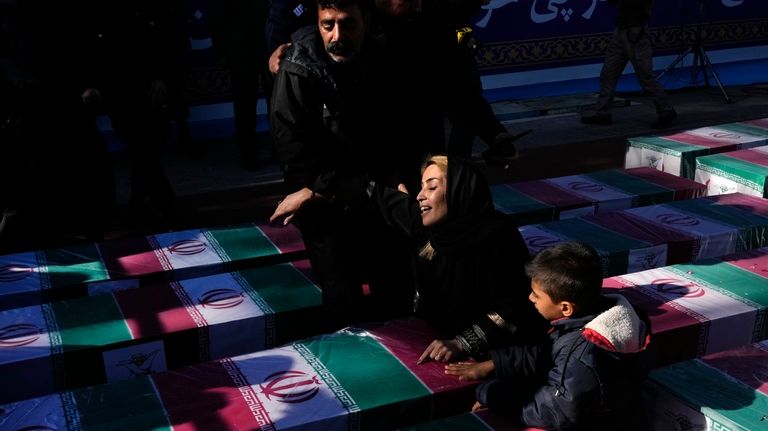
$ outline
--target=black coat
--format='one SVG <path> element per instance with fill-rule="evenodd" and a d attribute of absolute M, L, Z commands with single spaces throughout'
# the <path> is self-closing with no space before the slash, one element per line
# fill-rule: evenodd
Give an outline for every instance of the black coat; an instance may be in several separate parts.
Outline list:
<path fill-rule="evenodd" d="M 437 253 L 431 260 L 414 256 L 415 281 L 417 291 L 416 314 L 426 320 L 446 337 L 458 336 L 468 344 L 472 355 L 478 357 L 491 348 L 529 341 L 543 334 L 546 324 L 528 299 L 530 284 L 523 268 L 529 257 L 525 244 L 513 220 L 493 209 L 488 186 L 474 167 L 458 158 L 451 158 L 449 162 L 448 187 L 448 220 L 436 228 L 428 229 L 422 225 L 418 206 L 408 195 L 392 190 L 378 189 L 377 200 L 386 219 L 392 224 L 410 235 L 417 250 L 430 240 Z"/>
<path fill-rule="evenodd" d="M 277 158 L 284 170 L 287 181 L 297 187 L 307 187 L 322 195 L 347 203 L 365 198 L 365 188 L 370 180 L 395 185 L 403 180 L 403 173 L 418 167 L 418 160 L 399 145 L 400 141 L 389 134 L 388 119 L 399 114 L 393 107 L 388 96 L 390 82 L 386 77 L 387 65 L 377 53 L 378 45 L 374 39 L 367 39 L 360 54 L 351 63 L 335 64 L 327 54 L 316 26 L 308 26 L 295 33 L 293 43 L 287 51 L 274 85 L 270 123 Z"/>

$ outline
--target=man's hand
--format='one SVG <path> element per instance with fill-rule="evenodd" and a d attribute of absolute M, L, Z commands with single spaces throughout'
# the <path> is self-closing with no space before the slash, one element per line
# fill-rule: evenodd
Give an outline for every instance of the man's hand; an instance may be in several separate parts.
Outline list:
<path fill-rule="evenodd" d="M 281 45 L 276 48 L 274 52 L 270 56 L 268 64 L 270 72 L 276 76 L 279 71 L 280 63 L 285 56 L 285 52 L 288 47 L 291 46 L 291 43 L 287 43 Z"/>
<path fill-rule="evenodd" d="M 289 224 L 291 220 L 304 203 L 313 197 L 313 193 L 310 189 L 305 187 L 285 197 L 283 200 L 279 201 L 277 206 L 269 221 L 270 223 L 281 217 L 285 217 L 283 225 Z"/>
<path fill-rule="evenodd" d="M 468 381 L 483 380 L 489 376 L 490 376 L 494 369 L 494 365 L 492 360 L 480 362 L 479 363 L 471 362 L 460 362 L 453 364 L 447 364 L 445 367 L 445 374 L 457 376 L 460 381 Z"/>
<path fill-rule="evenodd" d="M 481 154 L 487 164 L 502 167 L 508 169 L 511 162 L 518 159 L 518 151 L 513 143 L 534 130 L 529 129 L 517 134 L 503 133 L 499 134 L 489 148 Z"/>
<path fill-rule="evenodd" d="M 483 405 L 478 401 L 476 401 L 471 410 L 473 412 L 477 412 L 481 410 L 485 409 L 485 406 Z"/>
<path fill-rule="evenodd" d="M 446 363 L 463 356 L 465 353 L 458 342 L 454 338 L 449 340 L 435 340 L 430 344 L 417 361 L 417 364 L 421 364 L 429 360 L 433 360 L 439 362 Z"/>

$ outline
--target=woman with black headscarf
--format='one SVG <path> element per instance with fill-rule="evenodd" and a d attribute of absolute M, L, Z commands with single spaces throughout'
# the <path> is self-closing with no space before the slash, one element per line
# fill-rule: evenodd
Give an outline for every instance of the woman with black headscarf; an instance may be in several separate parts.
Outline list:
<path fill-rule="evenodd" d="M 416 289 L 415 312 L 438 330 L 444 338 L 433 341 L 422 354 L 419 361 L 435 360 L 439 362 L 449 362 L 467 356 L 478 358 L 490 349 L 504 345 L 527 342 L 544 333 L 547 325 L 527 298 L 531 288 L 523 267 L 530 255 L 516 226 L 509 217 L 495 210 L 488 185 L 479 170 L 468 161 L 456 157 L 434 156 L 427 160 L 422 170 L 422 187 L 414 204 L 403 185 L 399 191 L 381 188 L 377 190 L 376 197 L 383 214 L 391 224 L 401 228 L 411 235 L 419 249 L 415 260 Z"/>

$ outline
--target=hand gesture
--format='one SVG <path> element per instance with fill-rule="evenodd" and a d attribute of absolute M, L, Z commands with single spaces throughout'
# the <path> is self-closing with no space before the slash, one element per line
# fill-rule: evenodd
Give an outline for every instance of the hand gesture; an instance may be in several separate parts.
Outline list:
<path fill-rule="evenodd" d="M 418 360 L 416 364 L 421 364 L 429 360 L 433 360 L 439 362 L 446 363 L 464 356 L 464 351 L 459 343 L 454 338 L 449 340 L 435 340 L 427 347 Z"/>
<path fill-rule="evenodd" d="M 485 406 L 481 404 L 482 403 L 476 401 L 471 410 L 473 413 L 485 409 Z"/>
<path fill-rule="evenodd" d="M 281 217 L 285 217 L 283 225 L 289 224 L 291 220 L 304 203 L 305 202 L 313 197 L 313 193 L 310 189 L 305 187 L 285 197 L 283 200 L 279 201 L 275 210 L 269 220 L 270 223 Z"/>
<path fill-rule="evenodd" d="M 488 377 L 494 370 L 494 365 L 492 360 L 478 362 L 480 363 L 472 362 L 460 362 L 452 364 L 447 364 L 445 367 L 445 374 L 457 376 L 460 381 L 471 381 L 482 380 Z"/>

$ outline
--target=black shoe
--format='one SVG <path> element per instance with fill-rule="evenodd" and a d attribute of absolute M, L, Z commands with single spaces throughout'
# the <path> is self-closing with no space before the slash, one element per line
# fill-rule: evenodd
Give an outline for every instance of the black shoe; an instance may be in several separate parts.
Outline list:
<path fill-rule="evenodd" d="M 675 110 L 671 110 L 669 111 L 665 111 L 658 114 L 658 118 L 652 125 L 653 128 L 659 129 L 668 127 L 677 117 L 677 114 Z"/>
<path fill-rule="evenodd" d="M 585 124 L 594 125 L 612 125 L 612 118 L 611 114 L 600 114 L 596 113 L 589 115 L 581 115 L 581 123 Z"/>

